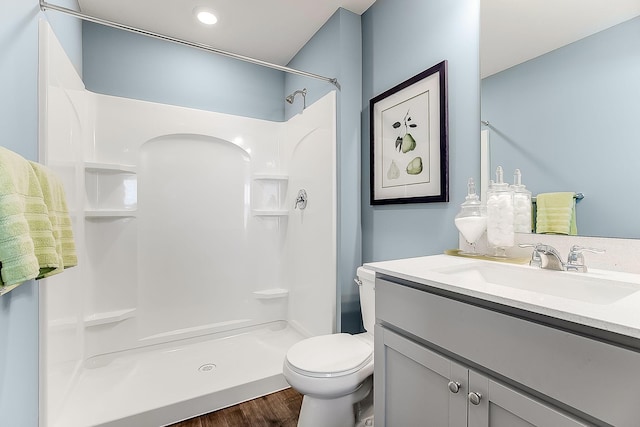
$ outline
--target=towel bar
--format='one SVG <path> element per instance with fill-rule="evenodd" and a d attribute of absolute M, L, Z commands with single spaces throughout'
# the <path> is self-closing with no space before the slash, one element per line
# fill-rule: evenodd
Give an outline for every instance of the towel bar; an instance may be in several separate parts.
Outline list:
<path fill-rule="evenodd" d="M 579 192 L 580 193 L 575 193 L 574 198 L 576 201 L 580 201 L 581 200 L 585 197 L 583 193 Z M 536 203 L 536 198 L 534 195 L 532 198 L 532 203 Z"/>

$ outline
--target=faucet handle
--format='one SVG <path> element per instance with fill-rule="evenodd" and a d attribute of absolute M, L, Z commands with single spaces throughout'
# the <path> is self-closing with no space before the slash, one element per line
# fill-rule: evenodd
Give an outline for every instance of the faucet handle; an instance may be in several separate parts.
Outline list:
<path fill-rule="evenodd" d="M 604 253 L 606 251 L 603 249 L 585 247 L 577 245 L 573 245 L 570 250 L 567 261 L 567 270 L 587 272 L 587 267 L 584 262 L 583 252 L 588 252 L 600 254 Z"/>
<path fill-rule="evenodd" d="M 588 252 L 601 254 L 606 252 L 607 251 L 603 249 L 595 248 L 585 247 L 577 245 L 573 245 L 570 250 L 570 254 L 575 253 Z"/>
<path fill-rule="evenodd" d="M 538 244 L 526 243 L 522 243 L 518 245 L 521 248 L 529 248 L 527 247 L 535 248 L 539 243 Z"/>
<path fill-rule="evenodd" d="M 523 243 L 518 245 L 518 246 L 522 248 L 526 248 L 530 247 L 535 249 L 533 250 L 535 251 L 547 252 L 556 251 L 552 246 L 546 244 L 540 243 L 531 244 L 533 243 Z"/>
<path fill-rule="evenodd" d="M 542 260 L 540 254 L 537 249 L 542 244 L 538 243 L 534 244 L 528 243 L 523 243 L 518 245 L 521 248 L 534 248 L 531 255 L 531 259 L 529 263 L 530 266 L 532 266 L 540 268 L 542 265 Z"/>

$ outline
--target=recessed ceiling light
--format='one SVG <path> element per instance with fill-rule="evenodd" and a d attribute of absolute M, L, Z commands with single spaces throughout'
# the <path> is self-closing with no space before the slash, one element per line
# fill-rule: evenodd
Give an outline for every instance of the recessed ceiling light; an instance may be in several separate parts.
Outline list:
<path fill-rule="evenodd" d="M 194 9 L 194 13 L 200 22 L 206 25 L 214 25 L 218 20 L 213 10 L 208 8 L 202 7 L 198 7 Z"/>

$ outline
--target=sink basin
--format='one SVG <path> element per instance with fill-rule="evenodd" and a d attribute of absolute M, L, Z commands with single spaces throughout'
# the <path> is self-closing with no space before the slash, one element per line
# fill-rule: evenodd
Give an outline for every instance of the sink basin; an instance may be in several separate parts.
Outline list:
<path fill-rule="evenodd" d="M 467 281 L 474 281 L 480 284 L 489 284 L 501 286 L 590 303 L 604 305 L 613 303 L 640 290 L 640 285 L 633 283 L 611 279 L 597 273 L 578 273 L 546 270 L 525 266 L 521 267 L 489 262 L 475 262 L 458 266 L 435 269 L 436 272 Z"/>

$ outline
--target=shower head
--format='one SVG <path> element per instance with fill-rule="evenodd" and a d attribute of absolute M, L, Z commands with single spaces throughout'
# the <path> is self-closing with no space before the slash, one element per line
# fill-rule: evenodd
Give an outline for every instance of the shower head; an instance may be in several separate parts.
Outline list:
<path fill-rule="evenodd" d="M 296 95 L 301 94 L 303 98 L 303 109 L 306 108 L 306 98 L 307 90 L 305 87 L 304 89 L 295 91 L 291 94 L 289 95 L 285 98 L 286 102 L 290 104 L 293 104 Z"/>

